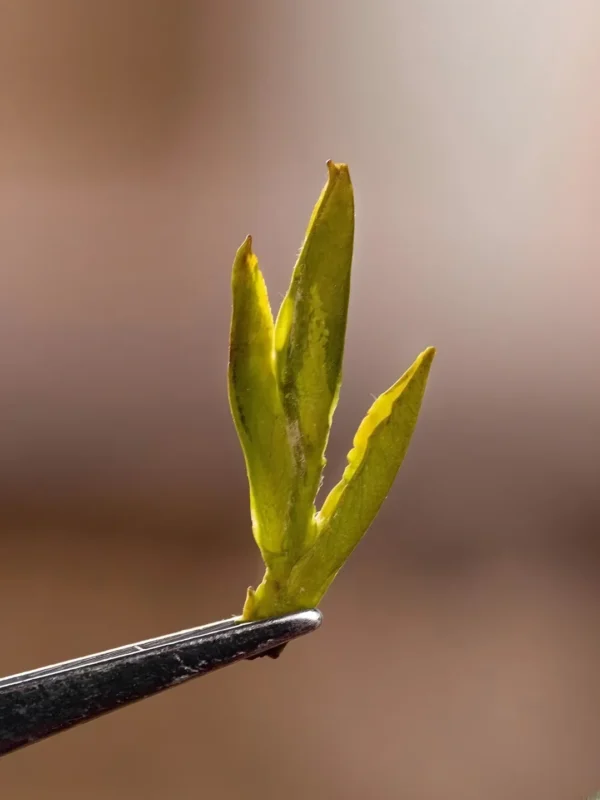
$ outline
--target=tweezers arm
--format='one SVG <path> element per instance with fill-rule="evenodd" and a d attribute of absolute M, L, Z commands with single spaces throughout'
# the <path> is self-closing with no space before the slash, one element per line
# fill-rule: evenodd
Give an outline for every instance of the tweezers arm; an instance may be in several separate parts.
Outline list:
<path fill-rule="evenodd" d="M 86 721 L 232 663 L 266 651 L 318 627 L 320 620 L 319 611 L 309 612 L 253 623 L 238 624 L 233 620 L 129 646 L 1 680 L 0 685 L 0 756 Z"/>

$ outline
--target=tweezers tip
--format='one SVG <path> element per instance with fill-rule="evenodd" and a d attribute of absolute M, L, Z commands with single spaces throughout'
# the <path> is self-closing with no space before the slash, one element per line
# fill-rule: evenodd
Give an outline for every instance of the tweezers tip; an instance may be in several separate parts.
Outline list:
<path fill-rule="evenodd" d="M 314 631 L 321 626 L 323 617 L 319 609 L 314 608 L 300 611 L 285 615 L 279 618 L 279 623 L 285 630 L 290 639 L 298 637 Z"/>
<path fill-rule="evenodd" d="M 315 608 L 297 612 L 296 616 L 299 625 L 303 630 L 310 631 L 316 630 L 321 626 L 323 618 L 321 611 Z"/>
<path fill-rule="evenodd" d="M 289 642 L 294 639 L 312 632 L 319 628 L 323 620 L 322 613 L 317 609 L 309 609 L 287 614 L 269 621 L 282 627 L 284 632 L 284 640 L 278 644 L 252 656 L 247 660 L 252 660 L 266 656 L 276 660 L 279 657 Z"/>

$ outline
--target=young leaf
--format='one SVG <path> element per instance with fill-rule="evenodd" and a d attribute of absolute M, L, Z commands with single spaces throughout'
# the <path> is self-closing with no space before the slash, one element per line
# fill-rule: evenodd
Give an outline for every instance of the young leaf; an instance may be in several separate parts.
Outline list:
<path fill-rule="evenodd" d="M 274 326 L 266 290 L 249 237 L 236 254 L 232 282 L 234 301 L 230 346 L 229 393 L 232 412 L 244 453 L 249 478 L 253 531 L 268 569 L 256 592 L 249 588 L 242 618 L 259 619 L 317 605 L 342 565 L 371 524 L 391 486 L 408 447 L 419 412 L 434 352 L 432 347 L 421 354 L 405 375 L 376 401 L 358 429 L 343 477 L 327 498 L 318 515 L 313 507 L 325 461 L 324 454 L 340 387 L 348 305 L 354 230 L 354 197 L 347 165 L 328 162 L 329 179 L 314 209 L 286 296 Z"/>
<path fill-rule="evenodd" d="M 313 211 L 302 248 L 294 270 L 289 290 L 283 301 L 275 326 L 275 341 L 278 378 L 289 438 L 292 448 L 296 480 L 293 495 L 294 535 L 300 546 L 307 546 L 315 538 L 314 501 L 318 490 L 325 461 L 324 454 L 340 388 L 349 295 L 354 232 L 354 202 L 352 186 L 347 165 L 329 162 L 327 183 Z"/>
<path fill-rule="evenodd" d="M 233 309 L 231 326 L 228 380 L 230 406 L 245 458 L 250 487 L 251 512 L 254 536 L 266 564 L 275 566 L 278 558 L 287 546 L 285 539 L 294 479 L 288 436 L 275 375 L 275 362 L 273 344 L 273 321 L 265 283 L 248 237 L 236 253 L 232 277 Z"/>
<path fill-rule="evenodd" d="M 288 584 L 289 595 L 294 598 L 294 606 L 311 607 L 317 605 L 337 573 L 372 523 L 391 487 L 408 448 L 417 420 L 435 352 L 434 348 L 428 348 L 416 360 L 406 373 L 389 389 L 376 400 L 358 428 L 342 479 L 327 497 L 317 518 L 318 535 L 314 545 L 293 569 Z"/>

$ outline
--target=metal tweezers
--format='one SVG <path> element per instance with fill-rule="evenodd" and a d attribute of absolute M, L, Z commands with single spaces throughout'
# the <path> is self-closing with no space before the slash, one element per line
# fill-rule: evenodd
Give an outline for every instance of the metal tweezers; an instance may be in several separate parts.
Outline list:
<path fill-rule="evenodd" d="M 286 643 L 318 628 L 322 618 L 318 610 L 314 609 L 256 622 L 241 622 L 238 617 L 129 645 L 0 679 L 0 755 L 6 754 L 82 723 L 238 661 L 266 655 L 277 656 Z"/>

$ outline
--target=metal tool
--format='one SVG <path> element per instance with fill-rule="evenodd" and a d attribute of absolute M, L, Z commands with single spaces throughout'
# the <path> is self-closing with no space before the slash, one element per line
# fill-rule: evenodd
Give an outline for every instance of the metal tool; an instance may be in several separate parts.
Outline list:
<path fill-rule="evenodd" d="M 266 655 L 276 655 L 288 641 L 318 629 L 322 619 L 320 612 L 315 609 L 255 622 L 241 622 L 238 617 L 156 638 L 0 679 L 0 756 L 8 753 L 84 722 L 241 660 Z"/>

